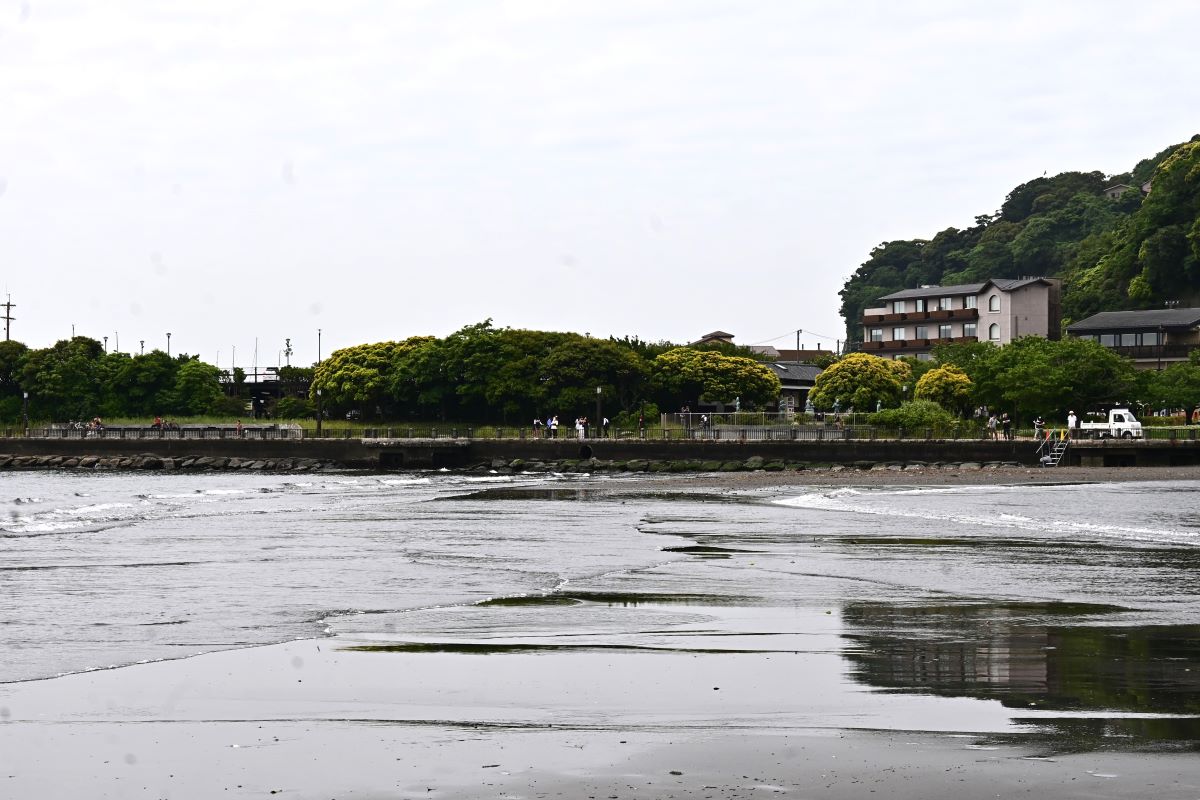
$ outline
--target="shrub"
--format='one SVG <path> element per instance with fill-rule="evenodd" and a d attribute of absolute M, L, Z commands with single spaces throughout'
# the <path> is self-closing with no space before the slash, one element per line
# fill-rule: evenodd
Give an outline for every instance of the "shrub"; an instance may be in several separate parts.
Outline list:
<path fill-rule="evenodd" d="M 953 425 L 957 420 L 955 416 L 933 401 L 925 400 L 916 400 L 903 403 L 899 408 L 886 409 L 869 416 L 871 424 L 882 427 L 912 430 L 923 428 L 944 428 Z"/>

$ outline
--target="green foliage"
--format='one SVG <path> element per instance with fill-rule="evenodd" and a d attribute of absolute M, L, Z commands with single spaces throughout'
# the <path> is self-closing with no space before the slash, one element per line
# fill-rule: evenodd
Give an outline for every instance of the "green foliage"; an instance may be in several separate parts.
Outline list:
<path fill-rule="evenodd" d="M 739 398 L 742 408 L 750 408 L 765 404 L 778 398 L 781 388 L 780 380 L 771 369 L 751 359 L 738 356 L 728 356 L 716 351 L 681 347 L 658 356 L 653 363 L 652 372 L 654 384 L 660 392 L 687 402 L 699 402 L 701 398 L 728 404 Z"/>
<path fill-rule="evenodd" d="M 911 375 L 906 364 L 863 353 L 852 353 L 844 357 L 820 374 L 808 396 L 811 403 L 819 410 L 830 410 L 836 407 L 841 411 L 853 409 L 860 411 L 874 411 L 877 405 L 893 406 L 899 403 L 903 382 Z"/>
<path fill-rule="evenodd" d="M 1068 324 L 1098 311 L 1160 306 L 1165 300 L 1200 306 L 1200 148 L 1200 135 L 1189 143 L 1173 146 L 1138 164 L 1131 173 L 1108 177 L 1099 172 L 1068 172 L 1029 181 L 1011 190 L 997 214 L 976 216 L 976 226 L 962 230 L 947 228 L 931 240 L 917 239 L 885 242 L 874 249 L 841 289 L 841 308 L 850 342 L 860 340 L 862 311 L 893 291 L 927 284 L 950 285 L 1031 275 L 1063 278 L 1063 317 Z M 1115 201 L 1104 196 L 1103 190 L 1119 182 L 1134 186 Z M 1143 198 L 1140 186 L 1152 176 L 1154 188 Z"/>
<path fill-rule="evenodd" d="M 1160 372 L 1141 373 L 1145 376 L 1145 381 L 1138 394 L 1139 400 L 1154 409 L 1165 408 L 1177 408 L 1190 409 L 1200 403 L 1200 367 L 1193 363 L 1171 365 Z"/>
<path fill-rule="evenodd" d="M 288 397 L 283 397 L 276 402 L 271 414 L 278 419 L 306 419 L 315 417 L 315 406 L 304 398 Z"/>
<path fill-rule="evenodd" d="M 1054 341 L 1034 336 L 1017 338 L 1007 346 L 984 351 L 968 364 L 959 364 L 974 384 L 974 399 L 994 409 L 1007 410 L 1014 416 L 1029 417 L 1040 415 L 1048 419 L 1061 418 L 1071 409 L 1087 409 L 1107 404 L 1128 402 L 1137 387 L 1132 362 L 1093 341 L 1074 339 Z"/>
<path fill-rule="evenodd" d="M 887 409 L 870 415 L 869 420 L 872 425 L 913 431 L 924 428 L 944 428 L 952 425 L 957 421 L 955 416 L 937 403 L 930 400 L 915 400 L 902 403 L 899 407 Z"/>
<path fill-rule="evenodd" d="M 973 383 L 962 369 L 952 364 L 946 364 L 929 370 L 917 382 L 913 396 L 915 400 L 929 401 L 943 408 L 961 412 L 969 405 Z"/>
<path fill-rule="evenodd" d="M 36 419 L 87 419 L 97 415 L 99 408 L 101 380 L 100 359 L 103 354 L 103 347 L 97 340 L 79 336 L 68 340 L 61 340 L 50 348 L 30 351 L 22 361 L 19 380 L 22 388 L 30 393 L 30 417 Z"/>
<path fill-rule="evenodd" d="M 219 382 L 220 371 L 216 367 L 193 358 L 179 366 L 175 379 L 173 412 L 188 415 L 199 415 L 209 413 L 216 407 L 223 395 Z"/>

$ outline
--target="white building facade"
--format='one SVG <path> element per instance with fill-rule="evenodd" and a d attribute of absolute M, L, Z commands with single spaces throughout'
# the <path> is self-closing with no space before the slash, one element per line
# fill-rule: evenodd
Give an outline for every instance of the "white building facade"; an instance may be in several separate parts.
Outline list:
<path fill-rule="evenodd" d="M 1004 345 L 1021 336 L 1034 335 L 1052 339 L 1059 339 L 1061 322 L 1061 281 L 1047 278 L 991 279 L 983 283 L 948 286 L 928 286 L 896 292 L 879 298 L 876 307 L 865 309 L 862 317 L 863 335 L 861 351 L 890 358 L 911 357 L 929 359 L 933 347 L 945 343 L 983 341 Z"/>

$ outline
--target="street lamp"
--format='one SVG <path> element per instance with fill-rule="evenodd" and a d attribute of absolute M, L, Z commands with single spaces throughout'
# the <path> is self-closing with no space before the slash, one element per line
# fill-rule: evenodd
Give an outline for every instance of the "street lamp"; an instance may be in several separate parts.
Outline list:
<path fill-rule="evenodd" d="M 318 328 L 318 341 L 317 356 L 318 354 L 317 363 L 319 364 L 321 361 L 321 340 L 322 332 L 321 328 Z"/>
<path fill-rule="evenodd" d="M 171 336 L 172 336 L 171 332 L 166 332 L 167 346 L 167 354 L 169 358 L 171 351 L 170 344 Z"/>
<path fill-rule="evenodd" d="M 104 347 L 104 351 L 107 355 L 107 346 L 108 338 L 107 336 L 103 336 Z"/>
<path fill-rule="evenodd" d="M 594 430 L 599 430 L 602 437 L 603 431 L 601 412 L 602 387 L 598 386 L 596 388 L 596 415 L 594 425 L 597 426 Z"/>
<path fill-rule="evenodd" d="M 317 400 L 316 431 L 317 437 L 320 437 L 322 430 L 322 389 L 318 388 L 316 391 Z"/>
<path fill-rule="evenodd" d="M 21 392 L 21 416 L 25 421 L 25 438 L 29 438 L 29 392 Z"/>
<path fill-rule="evenodd" d="M 139 355 L 144 355 L 144 340 L 139 340 Z"/>

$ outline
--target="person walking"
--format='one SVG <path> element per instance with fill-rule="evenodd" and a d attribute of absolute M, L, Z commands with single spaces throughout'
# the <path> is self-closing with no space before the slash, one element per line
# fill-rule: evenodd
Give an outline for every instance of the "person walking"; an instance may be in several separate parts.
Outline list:
<path fill-rule="evenodd" d="M 608 417 L 603 417 L 602 422 L 602 437 L 607 439 L 609 434 L 610 421 Z"/>

